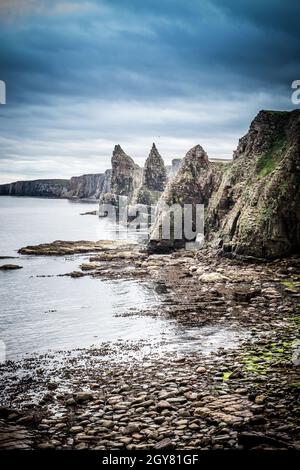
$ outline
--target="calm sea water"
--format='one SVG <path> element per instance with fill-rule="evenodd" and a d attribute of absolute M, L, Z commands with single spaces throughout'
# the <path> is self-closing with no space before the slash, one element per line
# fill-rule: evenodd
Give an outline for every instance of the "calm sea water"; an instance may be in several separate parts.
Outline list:
<path fill-rule="evenodd" d="M 117 317 L 116 314 L 124 313 L 133 306 L 148 307 L 159 303 L 154 287 L 134 281 L 107 281 L 85 277 L 78 279 L 54 276 L 77 269 L 83 257 L 78 256 L 58 257 L 34 257 L 18 255 L 17 250 L 23 246 L 58 240 L 87 240 L 116 239 L 115 231 L 108 220 L 89 215 L 82 216 L 80 213 L 95 209 L 95 205 L 71 202 L 66 200 L 56 200 L 32 198 L 0 197 L 0 256 L 17 256 L 14 260 L 0 260 L 0 264 L 15 263 L 23 266 L 23 269 L 12 271 L 0 271 L 0 343 L 6 350 L 6 359 L 16 359 L 30 353 L 41 353 L 51 350 L 86 347 L 106 341 L 129 340 L 137 341 L 143 339 L 159 343 L 162 339 L 177 348 L 192 343 L 206 350 L 217 348 L 226 337 L 226 343 L 231 345 L 231 340 L 235 343 L 235 334 L 212 329 L 190 332 L 167 320 L 144 317 Z"/>

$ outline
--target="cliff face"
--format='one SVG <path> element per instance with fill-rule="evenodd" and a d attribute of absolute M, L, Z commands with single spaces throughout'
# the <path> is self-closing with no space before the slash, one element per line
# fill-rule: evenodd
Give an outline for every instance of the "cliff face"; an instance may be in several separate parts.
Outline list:
<path fill-rule="evenodd" d="M 238 255 L 271 258 L 281 257 L 297 251 L 300 247 L 300 111 L 296 110 L 292 112 L 281 112 L 261 111 L 251 124 L 249 131 L 239 142 L 237 149 L 234 153 L 234 159 L 228 171 L 224 173 L 220 187 L 209 204 L 207 223 L 209 239 L 217 241 L 224 252 Z"/>
<path fill-rule="evenodd" d="M 143 185 L 151 191 L 157 191 L 161 192 L 165 189 L 167 177 L 165 165 L 163 160 L 156 147 L 154 143 L 149 155 L 146 160 L 143 172 Z"/>
<path fill-rule="evenodd" d="M 141 185 L 142 177 L 142 169 L 133 160 L 133 159 L 124 152 L 120 145 L 116 145 L 114 149 L 111 161 L 112 168 L 111 169 L 107 181 L 106 191 L 103 191 L 100 197 L 100 203 L 109 203 L 116 205 L 118 196 L 127 196 L 130 200 L 133 196 L 135 190 Z"/>
<path fill-rule="evenodd" d="M 68 184 L 68 188 L 67 197 L 70 198 L 91 198 L 98 199 L 102 191 L 105 178 L 105 174 L 88 174 L 80 176 L 71 178 Z"/>
<path fill-rule="evenodd" d="M 26 181 L 20 181 L 4 185 L 0 185 L 0 195 L 23 196 L 38 197 L 59 198 L 63 198 L 68 196 L 66 196 L 68 189 L 68 180 L 59 179 L 55 180 L 44 180 L 40 180 Z"/>
<path fill-rule="evenodd" d="M 107 169 L 104 174 L 104 178 L 101 192 L 103 193 L 101 194 L 110 193 L 111 191 L 111 169 Z"/>
<path fill-rule="evenodd" d="M 5 196 L 9 195 L 11 184 L 12 183 L 9 183 L 5 184 L 0 184 L 0 196 L 5 195 Z"/>
<path fill-rule="evenodd" d="M 120 146 L 121 145 L 116 145 L 113 152 L 111 163 L 112 163 L 111 180 L 111 192 L 118 195 L 125 196 L 131 195 L 135 188 L 140 184 L 142 176 L 142 169 L 135 163 L 131 157 L 126 154 Z"/>
<path fill-rule="evenodd" d="M 165 186 L 167 177 L 167 172 L 162 159 L 154 145 L 146 162 L 144 170 L 137 165 L 132 158 L 125 154 L 120 146 L 116 144 L 112 158 L 112 169 L 107 170 L 102 174 L 87 174 L 73 177 L 69 180 L 55 179 L 48 179 L 29 181 L 22 181 L 0 185 L 0 195 L 10 195 L 39 197 L 60 198 L 83 199 L 99 199 L 100 196 L 102 201 L 116 203 L 118 195 L 128 196 L 130 201 L 137 203 L 137 198 L 139 197 L 140 202 L 147 204 L 155 204 L 159 198 Z M 168 177 L 171 178 L 176 174 L 180 159 L 174 159 L 171 166 L 168 170 Z M 142 187 L 142 192 L 138 192 Z"/>
<path fill-rule="evenodd" d="M 163 192 L 166 186 L 167 178 L 167 171 L 163 160 L 156 147 L 153 142 L 153 145 L 145 164 L 143 171 L 142 185 L 138 189 L 134 195 L 132 201 L 133 204 L 153 205 L 157 203 Z"/>
<path fill-rule="evenodd" d="M 156 219 L 151 234 L 149 245 L 149 251 L 166 251 L 184 246 L 186 239 L 176 239 L 173 238 L 164 240 L 160 238 L 160 228 L 167 219 L 168 214 L 164 209 L 164 205 L 172 206 L 174 204 L 181 206 L 185 204 L 191 204 L 194 206 L 197 204 L 203 204 L 207 205 L 212 193 L 217 190 L 220 184 L 222 175 L 223 164 L 209 162 L 207 154 L 201 146 L 199 144 L 187 152 L 175 177 L 169 181 L 158 206 Z"/>
<path fill-rule="evenodd" d="M 90 199 L 98 199 L 101 193 L 106 193 L 110 192 L 111 170 L 106 170 L 104 174 L 90 174 L 72 177 L 70 180 L 54 179 L 27 181 L 22 181 L 0 185 L 0 195 L 28 196 L 33 197 L 59 198 Z"/>
<path fill-rule="evenodd" d="M 205 153 L 200 146 L 194 147 L 186 156 L 176 177 L 168 185 L 162 198 L 167 204 L 178 202 L 181 206 L 185 203 L 203 203 L 206 208 L 205 233 L 207 242 L 212 244 L 231 256 L 241 255 L 268 258 L 281 257 L 297 251 L 300 247 L 300 110 L 289 112 L 281 112 L 261 111 L 251 124 L 249 131 L 240 141 L 232 162 L 226 164 L 209 162 Z M 163 214 L 160 209 L 149 242 L 149 250 L 156 251 L 182 246 L 185 240 L 171 240 L 167 242 L 159 239 L 158 228 Z"/>

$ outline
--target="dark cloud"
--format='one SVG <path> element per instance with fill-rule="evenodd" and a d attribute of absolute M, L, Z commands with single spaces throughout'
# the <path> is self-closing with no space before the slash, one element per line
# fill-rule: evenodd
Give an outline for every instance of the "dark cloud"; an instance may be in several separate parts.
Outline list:
<path fill-rule="evenodd" d="M 228 156 L 236 141 L 260 107 L 291 108 L 290 87 L 292 80 L 299 78 L 300 32 L 298 25 L 300 6 L 299 2 L 272 0 L 261 1 L 219 0 L 129 0 L 83 1 L 11 0 L 0 3 L 1 26 L 0 33 L 0 78 L 7 82 L 7 105 L 0 108 L 1 142 L 0 159 L 1 171 L 8 174 L 8 160 L 17 166 L 17 175 L 33 175 L 32 162 L 26 168 L 23 157 L 30 153 L 32 161 L 36 161 L 46 177 L 47 167 L 52 175 L 60 159 L 71 158 L 74 153 L 72 142 L 77 142 L 76 158 L 78 171 L 95 168 L 91 159 L 98 155 L 102 159 L 98 166 L 108 166 L 108 146 L 117 141 L 130 142 L 138 157 L 142 159 L 142 146 L 157 136 L 163 136 L 163 146 L 169 158 L 178 147 L 178 155 L 184 151 L 183 146 L 205 140 L 213 154 Z"/>

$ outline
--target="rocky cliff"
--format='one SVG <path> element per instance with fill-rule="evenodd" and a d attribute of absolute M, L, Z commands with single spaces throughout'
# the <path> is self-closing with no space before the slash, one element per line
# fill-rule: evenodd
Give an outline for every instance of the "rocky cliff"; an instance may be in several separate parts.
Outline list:
<path fill-rule="evenodd" d="M 68 188 L 67 197 L 70 198 L 91 198 L 98 199 L 102 191 L 105 180 L 105 174 L 86 174 L 88 175 L 77 176 L 71 177 L 71 178 L 68 184 Z"/>
<path fill-rule="evenodd" d="M 98 199 L 101 193 L 106 193 L 110 192 L 111 170 L 106 170 L 104 174 L 89 174 L 71 177 L 71 180 L 61 179 L 48 179 L 28 181 L 20 181 L 12 183 L 0 185 L 0 195 L 26 196 L 35 197 L 58 198 L 83 199 Z"/>
<path fill-rule="evenodd" d="M 177 239 L 172 236 L 168 239 L 162 239 L 160 233 L 161 227 L 166 221 L 168 217 L 168 212 L 164 210 L 164 205 L 171 206 L 176 204 L 182 207 L 185 204 L 203 204 L 207 205 L 214 191 L 216 191 L 220 184 L 225 164 L 209 162 L 207 154 L 201 146 L 198 145 L 188 151 L 181 163 L 180 167 L 175 177 L 169 181 L 163 194 L 158 206 L 156 219 L 151 234 L 149 245 L 149 251 L 168 251 L 175 248 L 180 248 L 184 246 L 186 241 L 185 238 Z"/>
<path fill-rule="evenodd" d="M 41 180 L 25 181 L 19 181 L 12 183 L 8 184 L 0 185 L 0 195 L 23 196 L 38 197 L 59 198 L 63 198 L 67 197 L 67 195 L 69 180 L 61 179 L 39 179 Z"/>
<path fill-rule="evenodd" d="M 163 192 L 165 188 L 167 179 L 167 175 L 165 166 L 163 160 L 156 147 L 155 143 L 153 143 L 151 150 L 147 159 L 144 166 L 143 175 L 143 186 L 151 191 Z"/>
<path fill-rule="evenodd" d="M 131 200 L 136 189 L 141 185 L 142 179 L 142 169 L 134 161 L 131 157 L 124 152 L 120 145 L 116 145 L 112 154 L 110 176 L 107 186 L 107 190 L 102 192 L 100 199 L 101 203 L 106 203 L 117 204 L 117 196 L 126 196 Z"/>
<path fill-rule="evenodd" d="M 75 199 L 99 199 L 100 195 L 102 201 L 115 203 L 118 195 L 128 196 L 131 201 L 137 198 L 138 189 L 144 184 L 143 190 L 153 192 L 155 197 L 151 199 L 152 203 L 156 203 L 164 188 L 166 183 L 167 173 L 169 178 L 173 177 L 176 173 L 179 165 L 180 159 L 173 159 L 171 167 L 166 170 L 162 159 L 154 145 L 146 162 L 144 171 L 126 154 L 119 145 L 116 145 L 112 157 L 112 169 L 108 169 L 104 173 L 94 174 L 88 174 L 71 177 L 70 180 L 54 179 L 48 179 L 29 181 L 20 181 L 8 184 L 4 184 L 0 185 L 0 195 L 10 195 L 40 197 L 66 198 Z"/>
<path fill-rule="evenodd" d="M 221 185 L 211 201 L 208 210 L 207 226 L 209 239 L 218 241 L 223 252 L 238 255 L 271 258 L 281 257 L 299 251 L 300 243 L 300 110 L 289 112 L 261 111 L 251 124 L 249 131 L 240 141 L 234 156 L 233 162 L 223 176 Z"/>
<path fill-rule="evenodd" d="M 237 256 L 265 258 L 281 257 L 299 251 L 300 243 L 300 110 L 289 112 L 261 111 L 251 124 L 249 131 L 240 141 L 231 163 L 223 164 L 209 161 L 203 149 L 199 145 L 189 151 L 184 160 L 176 177 L 168 184 L 162 199 L 168 204 L 176 202 L 182 206 L 186 203 L 203 203 L 206 208 L 205 231 L 206 241 L 230 256 Z M 164 215 L 162 210 L 158 210 L 157 218 L 153 228 L 149 245 L 149 250 L 156 251 L 175 248 L 184 244 L 185 240 L 161 240 L 159 236 L 159 226 Z"/>
<path fill-rule="evenodd" d="M 166 186 L 167 180 L 167 171 L 163 160 L 156 147 L 154 143 L 153 144 L 151 150 L 147 159 L 144 166 L 143 171 L 142 183 L 133 196 L 132 203 L 135 204 L 152 205 L 157 203 L 163 192 Z"/>
<path fill-rule="evenodd" d="M 142 170 L 133 160 L 133 159 L 124 152 L 120 145 L 116 145 L 114 149 L 111 162 L 112 166 L 111 175 L 111 193 L 123 196 L 127 196 L 133 193 L 134 189 L 139 186 L 142 178 Z"/>

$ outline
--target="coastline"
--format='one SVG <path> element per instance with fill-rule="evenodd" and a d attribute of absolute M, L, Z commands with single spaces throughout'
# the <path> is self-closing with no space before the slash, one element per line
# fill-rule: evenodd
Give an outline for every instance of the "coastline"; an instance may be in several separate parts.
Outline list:
<path fill-rule="evenodd" d="M 1 412 L 1 448 L 78 449 L 194 449 L 275 449 L 299 448 L 299 407 L 297 400 L 300 388 L 297 353 L 299 289 L 298 284 L 300 261 L 296 256 L 278 261 L 251 264 L 219 257 L 211 249 L 200 252 L 176 252 L 166 255 L 148 255 L 130 250 L 115 243 L 114 249 L 88 255 L 89 270 L 79 267 L 78 271 L 93 277 L 150 280 L 155 283 L 162 301 L 160 306 L 143 312 L 137 307 L 129 315 L 159 315 L 173 320 L 191 329 L 208 325 L 234 325 L 238 330 L 244 327 L 249 333 L 234 348 L 222 349 L 206 354 L 192 350 L 177 352 L 165 350 L 159 351 L 144 342 L 122 342 L 112 345 L 106 342 L 100 346 L 69 352 L 55 352 L 1 365 L 0 369 L 4 378 L 4 387 Z"/>

